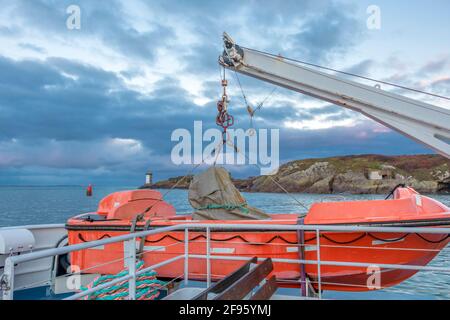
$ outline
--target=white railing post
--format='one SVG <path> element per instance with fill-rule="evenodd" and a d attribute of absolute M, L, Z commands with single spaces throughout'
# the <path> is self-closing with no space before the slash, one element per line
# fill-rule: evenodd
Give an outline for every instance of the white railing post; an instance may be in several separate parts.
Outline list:
<path fill-rule="evenodd" d="M 4 272 L 1 278 L 1 282 L 2 296 L 3 300 L 13 300 L 14 292 L 14 264 L 11 260 L 11 258 L 7 258 L 5 262 L 4 268 Z"/>
<path fill-rule="evenodd" d="M 129 300 L 135 300 L 136 298 L 136 239 L 134 236 L 132 239 L 125 241 L 124 242 L 125 265 L 128 267 L 130 277 L 131 277 L 128 282 L 129 286 Z"/>
<path fill-rule="evenodd" d="M 371 267 L 374 263 L 369 263 L 349 261 L 330 261 L 326 259 L 321 262 L 321 232 L 369 232 L 400 233 L 449 234 L 448 228 L 402 227 L 372 227 L 350 226 L 335 226 L 329 225 L 325 226 L 273 225 L 243 224 L 196 224 L 192 223 L 161 228 L 157 230 L 150 230 L 99 240 L 62 247 L 40 250 L 24 254 L 11 256 L 5 260 L 4 272 L 0 282 L 2 291 L 1 296 L 4 300 L 12 300 L 14 296 L 15 267 L 29 261 L 34 261 L 40 259 L 115 243 L 123 243 L 124 255 L 124 267 L 129 269 L 127 274 L 120 278 L 76 294 L 67 298 L 73 300 L 124 281 L 128 281 L 130 299 L 136 299 L 136 289 L 137 275 L 183 259 L 185 260 L 185 280 L 189 279 L 188 259 L 206 259 L 206 280 L 209 287 L 211 285 L 212 271 L 211 261 L 217 260 L 244 261 L 248 258 L 234 255 L 223 255 L 219 256 L 211 255 L 212 250 L 211 245 L 211 230 L 253 230 L 258 231 L 262 229 L 267 230 L 282 231 L 307 230 L 316 234 L 316 249 L 317 261 L 306 261 L 302 259 L 273 258 L 273 262 L 297 264 L 302 262 L 306 264 L 317 265 L 318 298 L 322 299 L 321 265 L 328 266 L 345 266 L 361 268 Z M 136 239 L 144 236 L 184 230 L 185 234 L 185 253 L 141 270 L 136 269 Z M 386 264 L 378 264 L 379 268 L 390 269 L 442 272 L 450 273 L 450 267 L 444 267 L 403 264 Z M 199 233 L 206 232 L 206 256 L 199 251 L 199 254 L 189 253 L 189 228 Z M 402 250 L 417 250 L 404 248 Z"/>
<path fill-rule="evenodd" d="M 185 242 L 184 265 L 184 283 L 186 287 L 188 285 L 189 277 L 189 228 L 186 227 L 185 230 Z"/>
<path fill-rule="evenodd" d="M 210 229 L 211 228 L 207 227 L 206 232 L 206 244 L 207 268 L 207 287 L 210 287 L 211 283 L 211 270 L 210 251 Z"/>
<path fill-rule="evenodd" d="M 322 295 L 321 290 L 321 267 L 320 248 L 320 230 L 318 229 L 316 229 L 316 241 L 317 259 L 317 263 L 318 281 L 318 296 L 320 300 Z"/>

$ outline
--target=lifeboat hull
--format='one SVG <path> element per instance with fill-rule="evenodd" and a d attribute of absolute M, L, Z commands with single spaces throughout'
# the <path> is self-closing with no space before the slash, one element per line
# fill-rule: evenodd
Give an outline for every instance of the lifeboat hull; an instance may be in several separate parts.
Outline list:
<path fill-rule="evenodd" d="M 426 265 L 447 245 L 449 239 L 443 240 L 444 236 L 434 234 L 422 235 L 427 241 L 415 234 L 384 233 L 376 234 L 322 232 L 320 239 L 320 257 L 322 261 L 353 262 L 370 263 L 372 267 L 358 267 L 321 265 L 320 269 L 322 288 L 326 290 L 351 291 L 367 291 L 377 286 L 388 287 L 395 285 L 413 276 L 417 271 L 381 268 L 377 269 L 379 264 Z M 211 232 L 210 254 L 216 258 L 211 259 L 211 275 L 213 280 L 219 280 L 232 272 L 242 265 L 242 261 L 214 259 L 223 256 L 232 256 L 236 258 L 248 259 L 252 257 L 295 260 L 300 259 L 300 255 L 296 232 L 253 232 L 234 231 L 229 232 Z M 74 252 L 71 258 L 72 264 L 89 273 L 114 274 L 124 269 L 123 257 L 124 253 L 123 244 L 110 244 L 103 247 Z M 145 239 L 145 248 L 144 260 L 146 265 L 154 265 L 184 254 L 184 232 L 171 232 L 150 236 Z M 274 272 L 281 286 L 298 288 L 300 279 L 300 264 L 274 261 Z M 70 243 L 73 244 L 126 234 L 126 231 L 117 231 L 79 230 L 70 233 Z M 189 232 L 189 255 L 206 255 L 206 237 L 204 232 Z M 206 280 L 206 260 L 201 258 L 190 258 L 189 263 L 189 278 L 202 281 Z M 184 260 L 178 260 L 157 270 L 159 276 L 165 278 L 179 278 L 184 273 Z M 314 232 L 305 232 L 304 260 L 317 261 L 317 240 Z M 318 269 L 316 264 L 307 264 L 304 269 L 311 281 L 315 283 L 318 277 Z M 379 283 L 372 281 L 370 276 L 376 272 L 381 275 Z M 117 261 L 106 265 L 109 261 Z"/>
<path fill-rule="evenodd" d="M 225 231 L 212 231 L 210 236 L 211 276 L 213 281 L 221 279 L 241 266 L 243 261 L 252 257 L 265 258 L 270 257 L 274 262 L 274 273 L 281 287 L 299 287 L 301 279 L 301 264 L 285 261 L 302 259 L 315 262 L 320 248 L 320 261 L 360 263 L 370 264 L 370 267 L 358 267 L 327 265 L 320 265 L 321 289 L 326 290 L 349 291 L 366 291 L 393 286 L 413 276 L 418 271 L 387 268 L 379 265 L 427 265 L 450 241 L 448 235 L 432 234 L 376 233 L 348 232 L 320 232 L 319 247 L 315 232 L 306 231 L 303 236 L 304 242 L 299 241 L 299 235 L 296 231 L 229 230 Z M 114 243 L 101 247 L 71 253 L 71 264 L 86 273 L 115 274 L 124 269 L 124 247 L 122 243 Z M 129 233 L 133 222 L 116 219 L 101 219 L 97 221 L 83 219 L 86 215 L 69 219 L 67 226 L 69 233 L 69 244 L 75 244 L 97 240 Z M 354 222 L 348 217 L 336 217 L 332 224 L 342 224 L 341 219 L 346 219 L 348 225 L 410 225 L 445 226 L 450 224 L 450 216 L 446 207 L 431 199 L 421 196 L 422 207 L 427 207 L 429 212 L 413 219 L 406 214 L 403 219 L 392 220 L 392 216 L 387 215 L 382 219 L 371 221 L 370 214 L 366 215 L 370 219 L 362 220 L 353 214 Z M 145 240 L 143 259 L 148 267 L 185 254 L 184 231 L 175 231 L 148 236 Z M 296 214 L 273 214 L 271 220 L 257 221 L 195 221 L 189 216 L 164 216 L 156 214 L 151 219 L 150 226 L 154 228 L 191 223 L 296 225 L 301 221 Z M 206 232 L 189 231 L 189 255 L 206 255 Z M 171 279 L 182 278 L 184 274 L 184 259 L 157 268 L 158 277 Z M 206 281 L 206 259 L 192 257 L 189 261 L 189 279 Z M 304 224 L 317 225 L 324 207 L 313 207 L 304 220 Z M 312 284 L 317 288 L 318 266 L 314 263 L 304 265 L 305 271 Z M 397 193 L 393 201 L 413 197 L 409 200 L 416 202 L 416 193 L 410 190 L 404 194 Z M 142 229 L 144 221 L 137 224 L 137 230 Z M 241 260 L 230 260 L 225 256 L 230 256 Z M 328 209 L 332 204 L 327 203 L 324 209 Z M 162 207 L 166 212 L 168 207 Z"/>

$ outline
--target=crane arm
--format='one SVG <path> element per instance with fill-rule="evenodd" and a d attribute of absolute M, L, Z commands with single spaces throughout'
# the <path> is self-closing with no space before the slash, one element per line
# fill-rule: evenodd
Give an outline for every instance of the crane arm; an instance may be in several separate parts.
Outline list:
<path fill-rule="evenodd" d="M 372 119 L 389 127 L 429 147 L 446 157 L 450 159 L 450 110 L 386 91 L 379 88 L 373 87 L 325 73 L 288 61 L 279 56 L 274 56 L 239 46 L 224 32 L 224 51 L 218 62 L 225 67 L 249 76 L 335 104 L 361 113 Z"/>

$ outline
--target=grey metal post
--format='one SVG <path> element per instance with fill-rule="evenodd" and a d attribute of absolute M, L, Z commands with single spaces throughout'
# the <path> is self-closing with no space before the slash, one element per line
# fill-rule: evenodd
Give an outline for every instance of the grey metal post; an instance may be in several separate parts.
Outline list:
<path fill-rule="evenodd" d="M 185 231 L 185 245 L 184 268 L 184 283 L 186 287 L 188 285 L 189 277 L 189 230 L 186 226 Z"/>
<path fill-rule="evenodd" d="M 14 262 L 10 260 L 12 259 L 10 257 L 6 259 L 4 267 L 4 272 L 1 278 L 1 288 L 3 292 L 2 295 L 3 300 L 13 300 L 14 292 Z"/>
<path fill-rule="evenodd" d="M 206 251 L 207 261 L 207 286 L 208 288 L 211 284 L 211 269 L 210 250 L 210 229 L 211 228 L 207 227 L 206 232 L 206 247 L 207 253 Z"/>
<path fill-rule="evenodd" d="M 317 259 L 318 277 L 318 296 L 320 300 L 321 298 L 321 266 L 320 259 L 321 261 L 320 252 L 320 230 L 318 229 L 316 229 L 316 241 Z"/>
<path fill-rule="evenodd" d="M 124 244 L 125 262 L 128 268 L 130 277 L 128 284 L 129 284 L 129 299 L 131 300 L 135 300 L 136 298 L 136 239 L 134 236 L 133 238 L 124 242 Z"/>

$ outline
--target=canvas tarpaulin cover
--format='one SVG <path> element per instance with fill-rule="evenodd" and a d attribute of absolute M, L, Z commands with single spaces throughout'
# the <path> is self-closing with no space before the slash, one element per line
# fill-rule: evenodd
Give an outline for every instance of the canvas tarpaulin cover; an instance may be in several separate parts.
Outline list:
<path fill-rule="evenodd" d="M 212 167 L 204 172 L 194 177 L 189 188 L 189 201 L 191 205 L 195 210 L 193 216 L 193 220 L 257 220 L 270 219 L 270 216 L 258 209 L 247 205 L 245 198 L 241 194 L 234 185 L 228 172 L 224 168 L 218 167 Z"/>

